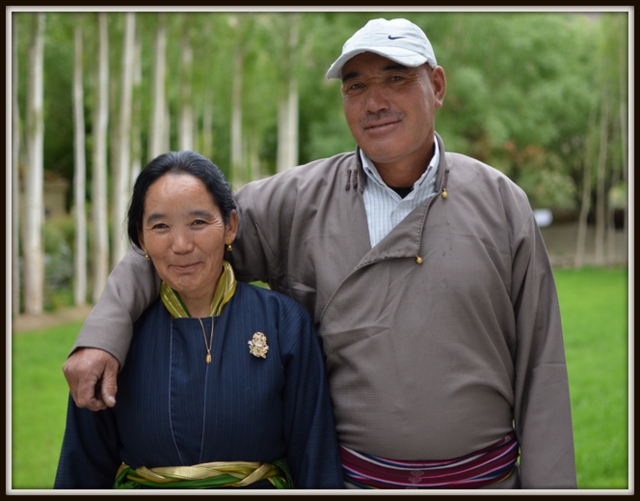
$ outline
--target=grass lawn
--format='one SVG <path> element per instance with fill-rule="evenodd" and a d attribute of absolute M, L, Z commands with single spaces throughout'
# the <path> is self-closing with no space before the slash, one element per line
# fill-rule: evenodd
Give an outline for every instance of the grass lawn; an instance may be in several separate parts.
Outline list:
<path fill-rule="evenodd" d="M 592 489 L 628 489 L 628 484 L 628 438 L 630 418 L 628 404 L 629 379 L 628 368 L 629 339 L 628 334 L 628 285 L 626 269 L 585 269 L 581 270 L 560 270 L 555 273 L 562 315 L 563 327 L 571 393 L 578 482 L 579 488 Z"/>
<path fill-rule="evenodd" d="M 82 323 L 77 322 L 41 331 L 13 334 L 12 339 L 12 376 L 11 385 L 12 411 L 12 488 L 17 489 L 52 489 L 65 425 L 68 388 L 61 369 Z"/>
<path fill-rule="evenodd" d="M 628 420 L 628 327 L 627 268 L 612 269 L 559 270 L 555 272 L 561 308 L 572 400 L 578 483 L 580 489 L 628 489 Z M 10 390 L 12 402 L 11 446 L 11 489 L 52 489 L 65 423 L 67 387 L 61 367 L 82 323 L 76 322 L 60 327 L 12 335 L 11 360 L 12 369 Z"/>

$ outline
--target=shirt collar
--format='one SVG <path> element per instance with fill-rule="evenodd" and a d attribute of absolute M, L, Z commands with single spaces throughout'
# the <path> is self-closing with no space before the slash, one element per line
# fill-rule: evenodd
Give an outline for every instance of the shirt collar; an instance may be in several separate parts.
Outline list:
<path fill-rule="evenodd" d="M 422 186 L 428 179 L 430 180 L 435 178 L 440 159 L 440 153 L 437 139 L 434 142 L 434 154 L 425 171 L 417 181 L 413 185 L 414 190 Z M 364 171 L 369 179 L 382 186 L 388 187 L 382 179 L 373 162 L 364 152 L 360 147 L 359 149 L 360 157 Z"/>

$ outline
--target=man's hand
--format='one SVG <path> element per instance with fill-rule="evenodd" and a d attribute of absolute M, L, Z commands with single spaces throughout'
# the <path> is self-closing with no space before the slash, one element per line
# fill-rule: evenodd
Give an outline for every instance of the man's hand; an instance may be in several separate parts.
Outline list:
<path fill-rule="evenodd" d="M 117 377 L 119 369 L 119 362 L 115 357 L 106 351 L 95 348 L 80 348 L 73 352 L 65 362 L 62 369 L 70 389 L 72 397 L 77 406 L 95 411 L 103 410 L 108 407 L 112 407 L 116 404 L 115 396 L 117 392 Z"/>

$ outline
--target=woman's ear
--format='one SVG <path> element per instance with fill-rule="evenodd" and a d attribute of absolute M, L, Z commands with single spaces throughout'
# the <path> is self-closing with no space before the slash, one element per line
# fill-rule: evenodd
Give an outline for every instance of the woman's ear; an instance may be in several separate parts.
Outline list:
<path fill-rule="evenodd" d="M 230 214 L 229 221 L 226 226 L 225 231 L 225 245 L 230 245 L 235 239 L 237 234 L 238 226 L 238 218 L 236 210 L 232 210 Z"/>
<path fill-rule="evenodd" d="M 145 257 L 149 256 L 148 255 L 148 253 L 145 247 L 143 232 L 139 229 L 138 232 L 138 240 L 140 248 L 142 249 L 145 254 Z"/>

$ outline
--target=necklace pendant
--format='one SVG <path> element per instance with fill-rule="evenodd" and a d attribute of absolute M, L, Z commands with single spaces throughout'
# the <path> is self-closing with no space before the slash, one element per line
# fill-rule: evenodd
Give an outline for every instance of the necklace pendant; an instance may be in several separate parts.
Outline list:
<path fill-rule="evenodd" d="M 208 343 L 207 342 L 205 330 L 201 319 L 199 317 L 198 319 L 201 325 L 202 330 L 206 349 L 207 349 L 206 362 L 208 364 L 210 364 L 212 360 L 211 353 L 210 353 L 212 346 L 213 335 L 214 329 L 214 324 L 213 317 L 211 317 L 212 324 L 211 329 L 210 339 Z"/>

